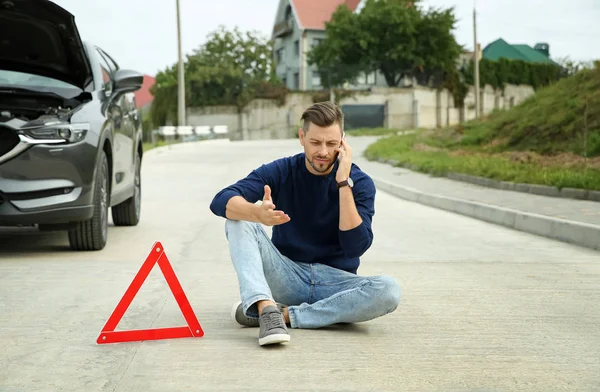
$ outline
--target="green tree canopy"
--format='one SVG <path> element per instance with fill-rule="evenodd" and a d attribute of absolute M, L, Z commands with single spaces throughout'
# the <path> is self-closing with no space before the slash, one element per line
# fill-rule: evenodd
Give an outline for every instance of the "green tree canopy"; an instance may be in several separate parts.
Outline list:
<path fill-rule="evenodd" d="M 319 68 L 325 85 L 330 79 L 332 85 L 339 85 L 345 82 L 354 82 L 361 73 L 379 70 L 385 78 L 389 87 L 396 87 L 404 77 L 441 74 L 455 70 L 457 59 L 462 49 L 452 34 L 456 20 L 452 9 L 424 9 L 419 6 L 420 0 L 368 0 L 360 13 L 354 13 L 342 4 L 333 15 L 331 21 L 326 23 L 326 38 L 309 53 L 309 63 L 316 64 Z"/>
<path fill-rule="evenodd" d="M 254 97 L 257 89 L 263 91 L 266 82 L 276 84 L 272 60 L 272 46 L 270 41 L 254 32 L 242 32 L 236 28 L 229 32 L 223 26 L 209 35 L 207 41 L 191 54 L 187 56 L 184 66 L 186 89 L 186 106 L 234 105 L 241 109 Z M 155 99 L 153 103 L 151 117 L 154 124 L 163 124 L 170 120 L 175 124 L 177 119 L 177 66 L 176 64 L 157 74 L 156 83 L 152 90 Z"/>

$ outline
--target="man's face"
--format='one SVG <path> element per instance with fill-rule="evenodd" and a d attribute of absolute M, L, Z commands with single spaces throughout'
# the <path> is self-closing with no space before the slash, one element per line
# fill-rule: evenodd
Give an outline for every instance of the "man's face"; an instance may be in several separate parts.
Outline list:
<path fill-rule="evenodd" d="M 299 130 L 299 136 L 301 144 L 304 148 L 306 158 L 308 162 L 307 167 L 310 172 L 317 175 L 323 175 L 329 173 L 337 158 L 337 153 L 336 149 L 341 145 L 342 134 L 341 129 L 339 124 L 334 124 L 328 127 L 320 127 L 311 123 L 307 132 L 302 129 Z"/>

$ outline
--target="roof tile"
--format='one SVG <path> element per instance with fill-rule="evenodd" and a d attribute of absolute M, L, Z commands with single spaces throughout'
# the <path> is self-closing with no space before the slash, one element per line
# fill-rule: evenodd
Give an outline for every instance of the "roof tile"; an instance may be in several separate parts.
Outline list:
<path fill-rule="evenodd" d="M 333 14 L 339 5 L 346 4 L 353 12 L 361 1 L 359 0 L 291 0 L 298 15 L 300 25 L 305 29 L 325 30 L 325 22 L 330 21 Z"/>

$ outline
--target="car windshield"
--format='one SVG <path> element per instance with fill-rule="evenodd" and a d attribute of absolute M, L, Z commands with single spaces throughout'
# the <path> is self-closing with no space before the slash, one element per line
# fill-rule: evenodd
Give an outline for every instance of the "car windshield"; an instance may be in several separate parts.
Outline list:
<path fill-rule="evenodd" d="M 0 87 L 12 87 L 28 89 L 30 90 L 44 92 L 51 92 L 69 98 L 75 97 L 81 93 L 81 89 L 71 84 L 56 79 L 35 74 L 4 70 L 0 70 Z"/>

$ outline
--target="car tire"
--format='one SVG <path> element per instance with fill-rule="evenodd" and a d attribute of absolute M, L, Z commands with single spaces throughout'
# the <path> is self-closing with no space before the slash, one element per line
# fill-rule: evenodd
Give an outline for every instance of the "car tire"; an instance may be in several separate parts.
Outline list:
<path fill-rule="evenodd" d="M 116 226 L 134 226 L 139 223 L 141 214 L 141 157 L 139 153 L 136 156 L 134 180 L 134 195 L 128 199 L 112 208 L 112 215 L 113 221 Z"/>
<path fill-rule="evenodd" d="M 110 189 L 110 179 L 108 161 L 106 153 L 103 151 L 100 158 L 100 162 L 95 182 L 93 204 L 94 210 L 92 218 L 86 221 L 79 222 L 75 228 L 68 231 L 68 236 L 71 248 L 75 250 L 87 251 L 100 250 L 104 248 L 107 242 L 108 230 L 108 212 Z"/>

